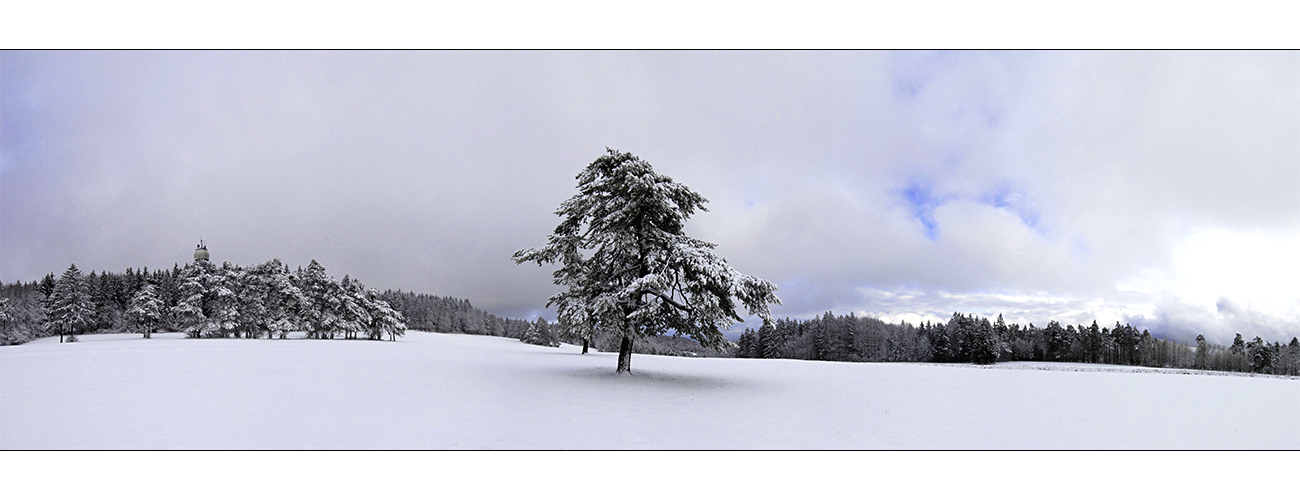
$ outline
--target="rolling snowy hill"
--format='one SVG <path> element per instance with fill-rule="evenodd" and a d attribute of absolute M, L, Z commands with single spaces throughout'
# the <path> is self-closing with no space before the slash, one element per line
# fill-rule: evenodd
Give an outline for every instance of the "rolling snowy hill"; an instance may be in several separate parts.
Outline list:
<path fill-rule="evenodd" d="M 1102 366 L 1023 363 L 980 367 L 968 365 L 827 363 L 790 360 L 704 359 L 635 355 L 632 376 L 614 375 L 616 353 L 578 354 L 578 347 L 542 348 L 506 338 L 413 332 L 397 342 L 300 340 L 186 340 L 175 334 L 157 334 L 149 341 L 134 335 L 92 335 L 70 345 L 49 337 L 24 345 L 0 348 L 0 449 L 772 449 L 1298 449 L 1300 442 L 1300 380 Z"/>

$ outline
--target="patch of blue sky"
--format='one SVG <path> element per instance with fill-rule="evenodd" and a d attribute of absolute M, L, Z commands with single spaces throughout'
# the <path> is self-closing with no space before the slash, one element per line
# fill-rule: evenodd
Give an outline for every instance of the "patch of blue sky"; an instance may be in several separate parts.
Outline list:
<path fill-rule="evenodd" d="M 936 67 L 945 64 L 951 64 L 954 54 L 961 53 L 948 51 L 923 51 L 919 52 L 907 51 L 891 53 L 891 70 L 892 88 L 895 94 L 913 99 L 917 98 L 934 77 Z"/>
<path fill-rule="evenodd" d="M 1031 205 L 1025 192 L 1016 188 L 1010 182 L 1003 182 L 993 189 L 983 194 L 978 201 L 991 206 L 1008 211 L 1018 216 L 1026 226 L 1041 234 L 1045 234 L 1046 228 L 1041 224 L 1039 212 Z"/>
<path fill-rule="evenodd" d="M 918 181 L 912 181 L 897 193 L 907 205 L 911 215 L 921 223 L 926 237 L 932 241 L 937 240 L 938 236 L 938 224 L 934 217 L 935 209 L 948 200 L 934 194 L 932 185 Z"/>

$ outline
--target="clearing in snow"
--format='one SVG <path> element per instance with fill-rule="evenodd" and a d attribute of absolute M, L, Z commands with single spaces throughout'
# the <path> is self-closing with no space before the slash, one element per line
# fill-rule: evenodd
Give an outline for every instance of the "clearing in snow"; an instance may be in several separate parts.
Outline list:
<path fill-rule="evenodd" d="M 989 366 L 636 356 L 632 375 L 615 375 L 616 353 L 579 354 L 579 346 L 541 347 L 506 338 L 411 331 L 398 341 L 184 339 L 180 334 L 156 334 L 148 341 L 135 334 L 86 335 L 70 345 L 48 337 L 25 345 L 0 348 L 0 449 L 1299 449 L 1300 379 L 1091 365 L 1016 363 Z"/>

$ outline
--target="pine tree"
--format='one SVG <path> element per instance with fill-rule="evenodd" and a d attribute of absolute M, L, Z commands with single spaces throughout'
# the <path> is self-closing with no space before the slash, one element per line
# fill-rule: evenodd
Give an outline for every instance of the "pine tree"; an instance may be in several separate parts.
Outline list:
<path fill-rule="evenodd" d="M 551 347 L 557 347 L 560 345 L 556 336 L 545 318 L 540 317 L 534 322 L 530 323 L 528 328 L 520 338 L 521 341 L 526 343 Z"/>
<path fill-rule="evenodd" d="M 308 266 L 306 270 L 301 273 L 299 281 L 303 293 L 310 304 L 304 314 L 304 325 L 310 338 L 325 338 L 328 334 L 331 338 L 336 330 L 338 321 L 337 312 L 341 306 L 335 283 L 326 276 L 323 266 L 313 259 Z"/>
<path fill-rule="evenodd" d="M 272 308 L 277 306 L 271 302 L 271 286 L 270 277 L 262 265 L 245 268 L 233 267 L 227 274 L 226 286 L 235 294 L 234 303 L 237 318 L 235 332 L 235 337 L 256 338 L 268 331 L 269 316 L 273 313 Z"/>
<path fill-rule="evenodd" d="M 211 309 L 208 317 L 211 322 L 209 330 L 215 336 L 223 338 L 238 338 L 245 324 L 241 315 L 239 290 L 245 277 L 244 271 L 238 267 L 226 262 L 214 273 L 209 275 L 210 282 L 207 287 L 212 296 L 209 302 Z"/>
<path fill-rule="evenodd" d="M 1080 328 L 1080 334 L 1083 339 L 1083 344 L 1086 358 L 1085 361 L 1089 363 L 1100 363 L 1102 353 L 1105 348 L 1105 338 L 1095 319 L 1090 327 Z"/>
<path fill-rule="evenodd" d="M 994 364 L 997 360 L 1001 351 L 999 348 L 996 334 L 993 327 L 985 317 L 978 324 L 970 337 L 970 355 L 972 363 L 981 364 Z"/>
<path fill-rule="evenodd" d="M 126 312 L 127 317 L 140 329 L 144 339 L 151 338 L 151 334 L 155 331 L 163 316 L 163 303 L 157 296 L 157 290 L 154 285 L 146 283 L 131 299 L 129 308 Z"/>
<path fill-rule="evenodd" d="M 996 344 L 996 348 L 1000 355 L 1010 354 L 1011 330 L 1005 322 L 1000 312 L 993 324 L 994 339 Z"/>
<path fill-rule="evenodd" d="M 779 340 L 773 325 L 764 323 L 757 331 L 758 349 L 758 357 L 766 359 L 774 359 L 778 357 L 777 351 Z"/>
<path fill-rule="evenodd" d="M 1234 340 L 1229 349 L 1232 356 L 1230 361 L 1231 365 L 1230 369 L 1234 371 L 1243 371 L 1249 369 L 1249 360 L 1246 353 L 1246 344 L 1241 334 L 1237 333 Z"/>
<path fill-rule="evenodd" d="M 1300 374 L 1300 338 L 1294 336 L 1288 345 L 1288 352 L 1290 356 L 1291 363 L 1290 364 L 1290 375 L 1296 375 Z"/>
<path fill-rule="evenodd" d="M 368 330 L 371 339 L 382 340 L 384 335 L 388 335 L 391 341 L 395 341 L 398 336 L 403 336 L 407 328 L 401 313 L 392 308 L 389 303 L 382 299 L 374 289 L 366 290 L 368 312 L 370 319 Z"/>
<path fill-rule="evenodd" d="M 1043 331 L 1047 345 L 1047 349 L 1046 356 L 1049 361 L 1062 361 L 1067 358 L 1070 341 L 1065 331 L 1056 320 L 1051 320 Z"/>
<path fill-rule="evenodd" d="M 55 285 L 48 301 L 47 315 L 49 319 L 48 328 L 60 334 L 60 343 L 67 337 L 68 342 L 75 342 L 78 335 L 95 326 L 95 312 L 89 291 L 84 277 L 74 264 L 69 267 Z"/>
<path fill-rule="evenodd" d="M 213 271 L 212 265 L 207 261 L 198 261 L 182 269 L 179 276 L 178 299 L 176 306 L 173 310 L 179 327 L 184 331 L 189 338 L 199 338 L 209 329 L 210 293 L 207 288 L 209 281 L 208 277 Z"/>
<path fill-rule="evenodd" d="M 622 337 L 617 372 L 629 372 L 634 341 L 669 332 L 689 336 L 707 348 L 726 344 L 721 329 L 741 320 L 736 311 L 735 299 L 766 322 L 772 321 L 767 304 L 779 304 L 773 283 L 737 272 L 713 251 L 716 245 L 685 236 L 684 223 L 697 210 L 704 210 L 705 199 L 685 186 L 654 172 L 650 164 L 632 155 L 610 149 L 577 176 L 579 193 L 562 204 L 556 213 L 564 218 L 544 247 L 521 250 L 512 255 L 515 262 L 560 263 L 561 267 L 553 273 L 554 283 L 566 289 L 548 299 L 547 306 L 554 304 L 568 325 L 585 320 L 596 330 L 613 332 Z"/>
<path fill-rule="evenodd" d="M 1243 338 L 1241 334 L 1237 333 L 1234 340 L 1229 349 L 1231 353 L 1244 355 L 1246 346 Z"/>
<path fill-rule="evenodd" d="M 288 332 L 300 329 L 310 308 L 310 301 L 299 287 L 297 278 L 277 258 L 260 266 L 258 271 L 267 287 L 266 297 L 268 310 L 264 327 L 268 332 L 268 338 L 286 338 Z"/>
<path fill-rule="evenodd" d="M 755 332 L 751 328 L 746 328 L 737 341 L 738 349 L 736 353 L 736 357 L 743 358 L 757 358 L 757 341 Z"/>
<path fill-rule="evenodd" d="M 931 324 L 931 342 L 934 352 L 933 357 L 934 361 L 943 363 L 955 361 L 956 356 L 952 334 L 947 324 L 941 323 Z"/>
<path fill-rule="evenodd" d="M 520 336 L 519 340 L 524 343 L 535 344 L 537 343 L 538 333 L 538 329 L 536 323 L 529 323 L 527 330 Z"/>
<path fill-rule="evenodd" d="M 48 300 L 53 293 L 56 286 L 56 279 L 53 273 L 49 273 L 42 278 L 38 287 L 39 290 L 42 294 L 45 300 Z"/>
<path fill-rule="evenodd" d="M 555 329 L 549 324 L 545 318 L 539 317 L 537 320 L 539 337 L 542 341 L 541 345 L 552 347 L 559 347 L 560 345 Z"/>
<path fill-rule="evenodd" d="M 810 321 L 807 330 L 808 335 L 812 337 L 813 351 L 813 360 L 829 360 L 829 343 L 827 337 L 827 324 L 826 315 L 821 319 L 814 319 Z"/>
<path fill-rule="evenodd" d="M 367 299 L 364 284 L 345 275 L 343 281 L 339 283 L 335 290 L 339 298 L 338 328 L 343 334 L 345 338 L 354 339 L 358 334 L 367 330 L 366 326 L 371 323 L 370 310 L 366 303 Z"/>
<path fill-rule="evenodd" d="M 14 340 L 10 332 L 10 325 L 16 320 L 16 312 L 7 297 L 2 297 L 0 300 L 0 341 L 0 345 L 6 345 L 10 343 Z"/>
<path fill-rule="evenodd" d="M 1195 363 L 1196 367 L 1200 369 L 1209 369 L 1209 345 L 1203 334 L 1199 334 L 1196 338 L 1197 348 L 1196 346 Z"/>
<path fill-rule="evenodd" d="M 1274 353 L 1269 344 L 1264 341 L 1261 337 L 1257 336 L 1246 346 L 1247 356 L 1251 363 L 1251 369 L 1253 372 L 1264 373 L 1271 371 L 1273 364 Z"/>

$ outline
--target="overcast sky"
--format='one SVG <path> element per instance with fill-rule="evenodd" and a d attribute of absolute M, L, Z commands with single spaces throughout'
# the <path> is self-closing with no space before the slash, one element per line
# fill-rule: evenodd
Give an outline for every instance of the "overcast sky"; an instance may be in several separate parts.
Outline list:
<path fill-rule="evenodd" d="M 30 281 L 74 263 L 82 269 L 160 268 L 188 262 L 201 236 L 216 260 L 248 265 L 278 257 L 293 267 L 317 259 L 334 276 L 352 275 L 369 285 L 460 297 L 499 315 L 533 318 L 555 290 L 546 268 L 510 262 L 514 250 L 542 244 L 559 220 L 552 211 L 575 192 L 575 174 L 610 147 L 633 153 L 712 201 L 688 224 L 687 234 L 720 244 L 717 250 L 740 271 L 776 282 L 783 302 L 774 315 L 804 318 L 830 310 L 912 321 L 945 319 L 954 311 L 1006 316 L 1011 322 L 1130 323 L 1185 341 L 1199 333 L 1224 344 L 1236 333 L 1284 341 L 1300 333 L 1300 54 L 1296 52 L 900 52 L 147 52 L 3 52 L 0 63 L 0 279 Z"/>

